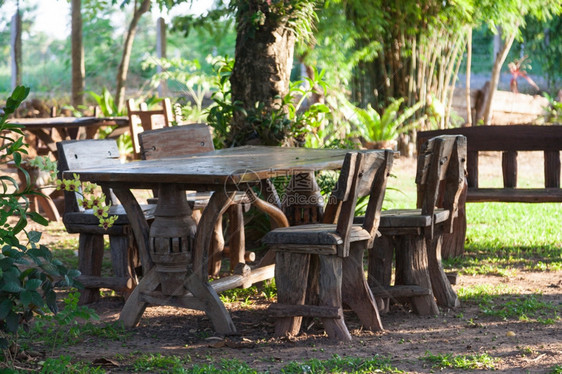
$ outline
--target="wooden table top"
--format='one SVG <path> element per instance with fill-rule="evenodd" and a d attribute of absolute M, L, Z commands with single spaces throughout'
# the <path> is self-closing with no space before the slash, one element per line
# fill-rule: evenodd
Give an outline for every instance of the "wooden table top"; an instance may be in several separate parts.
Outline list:
<path fill-rule="evenodd" d="M 245 146 L 180 157 L 136 161 L 111 167 L 72 170 L 64 173 L 65 178 L 71 178 L 72 173 L 77 173 L 81 176 L 81 180 L 95 182 L 114 184 L 145 184 L 152 185 L 160 183 L 172 183 L 201 186 L 207 186 L 228 185 L 235 186 L 240 183 L 249 183 L 272 177 L 292 175 L 290 173 L 323 170 L 332 170 L 341 168 L 345 154 L 350 150 L 340 149 L 317 149 L 256 146 Z"/>
<path fill-rule="evenodd" d="M 128 117 L 49 117 L 47 118 L 23 118 L 11 119 L 7 122 L 14 124 L 25 126 L 25 129 L 31 130 L 45 128 L 58 128 L 62 127 L 67 128 L 86 126 L 112 126 L 116 125 L 120 127 L 127 126 L 129 122 Z"/>

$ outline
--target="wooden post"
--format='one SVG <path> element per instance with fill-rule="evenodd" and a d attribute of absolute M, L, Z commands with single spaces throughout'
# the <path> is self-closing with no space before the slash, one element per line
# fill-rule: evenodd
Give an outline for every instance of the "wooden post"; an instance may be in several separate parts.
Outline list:
<path fill-rule="evenodd" d="M 560 155 L 560 151 L 545 151 L 544 154 L 545 181 L 545 188 L 560 188 L 561 166 Z"/>
<path fill-rule="evenodd" d="M 517 187 L 517 151 L 508 151 L 506 152 L 502 152 L 502 165 L 504 188 L 513 188 Z"/>

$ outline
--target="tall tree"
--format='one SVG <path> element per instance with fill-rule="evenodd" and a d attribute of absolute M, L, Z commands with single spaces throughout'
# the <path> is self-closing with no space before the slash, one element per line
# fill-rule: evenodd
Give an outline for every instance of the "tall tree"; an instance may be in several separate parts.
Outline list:
<path fill-rule="evenodd" d="M 258 134 L 265 126 L 269 126 L 272 112 L 282 109 L 282 99 L 289 93 L 290 75 L 293 64 L 294 48 L 297 37 L 305 38 L 310 35 L 314 15 L 314 0 L 286 0 L 282 1 L 266 0 L 235 0 L 230 4 L 236 8 L 237 35 L 234 66 L 230 79 L 232 91 L 232 102 L 237 103 L 243 110 L 235 111 L 232 122 L 229 143 L 236 145 L 245 144 L 249 142 L 282 142 L 286 135 L 283 128 L 271 128 L 272 132 L 264 139 Z M 247 117 L 252 116 L 253 120 L 251 126 Z"/>
<path fill-rule="evenodd" d="M 487 125 L 491 124 L 492 114 L 492 105 L 495 92 L 497 88 L 502 67 L 513 43 L 515 39 L 519 37 L 521 32 L 521 28 L 524 28 L 526 16 L 530 16 L 542 21 L 551 19 L 553 15 L 559 15 L 562 11 L 562 0 L 482 0 L 479 4 L 478 8 L 481 22 L 487 23 L 493 31 L 500 28 L 502 32 L 503 42 L 502 46 L 496 55 L 493 67 L 489 86 L 484 101 L 484 109 L 477 118 Z"/>
<path fill-rule="evenodd" d="M 14 89 L 21 84 L 21 75 L 22 53 L 22 22 L 19 5 L 19 0 L 18 2 L 16 11 L 12 18 L 11 27 L 11 58 L 12 80 L 12 89 Z"/>
<path fill-rule="evenodd" d="M 72 105 L 76 108 L 83 103 L 85 83 L 85 72 L 84 53 L 82 33 L 83 26 L 81 8 L 81 0 L 71 0 L 71 44 L 72 76 L 71 93 Z"/>
<path fill-rule="evenodd" d="M 133 15 L 128 27 L 123 48 L 122 55 L 117 74 L 116 81 L 116 86 L 115 101 L 119 110 L 124 107 L 125 97 L 125 85 L 129 68 L 129 64 L 135 36 L 138 24 L 143 14 L 147 13 L 150 9 L 151 5 L 151 0 L 135 0 L 133 6 Z"/>

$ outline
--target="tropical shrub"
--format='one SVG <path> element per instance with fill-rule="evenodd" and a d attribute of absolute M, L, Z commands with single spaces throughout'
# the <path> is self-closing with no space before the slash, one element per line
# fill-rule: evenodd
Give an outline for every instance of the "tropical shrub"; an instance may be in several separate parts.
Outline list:
<path fill-rule="evenodd" d="M 37 213 L 29 211 L 29 201 L 27 196 L 40 193 L 28 187 L 20 189 L 16 180 L 9 175 L 2 175 L 0 189 L 0 244 L 1 248 L 0 257 L 0 347 L 7 361 L 12 362 L 17 352 L 17 339 L 20 328 L 27 329 L 34 315 L 44 313 L 48 310 L 57 313 L 55 287 L 73 286 L 74 278 L 80 274 L 77 270 L 69 270 L 59 261 L 53 258 L 51 251 L 45 246 L 40 244 L 41 232 L 26 229 L 30 220 L 46 226 L 49 222 Z M 0 119 L 0 131 L 2 142 L 0 149 L 0 164 L 4 165 L 9 161 L 13 161 L 14 166 L 22 172 L 29 183 L 29 175 L 26 169 L 22 167 L 22 159 L 27 153 L 21 126 L 10 124 L 7 120 L 9 115 L 13 113 L 27 96 L 30 88 L 18 86 L 7 100 Z"/>

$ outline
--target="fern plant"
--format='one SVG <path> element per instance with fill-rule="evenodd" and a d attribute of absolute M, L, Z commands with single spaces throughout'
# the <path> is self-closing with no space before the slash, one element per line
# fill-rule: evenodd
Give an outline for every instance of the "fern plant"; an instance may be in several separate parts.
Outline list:
<path fill-rule="evenodd" d="M 402 98 L 394 100 L 386 107 L 381 115 L 368 104 L 367 109 L 358 108 L 354 108 L 355 116 L 353 122 L 358 131 L 358 133 L 366 142 L 379 142 L 392 141 L 396 140 L 399 135 L 408 131 L 417 126 L 424 117 L 419 118 L 409 123 L 407 123 L 416 113 L 422 106 L 421 102 L 417 103 L 413 106 L 405 109 L 399 114 L 399 109 L 405 99 Z"/>

